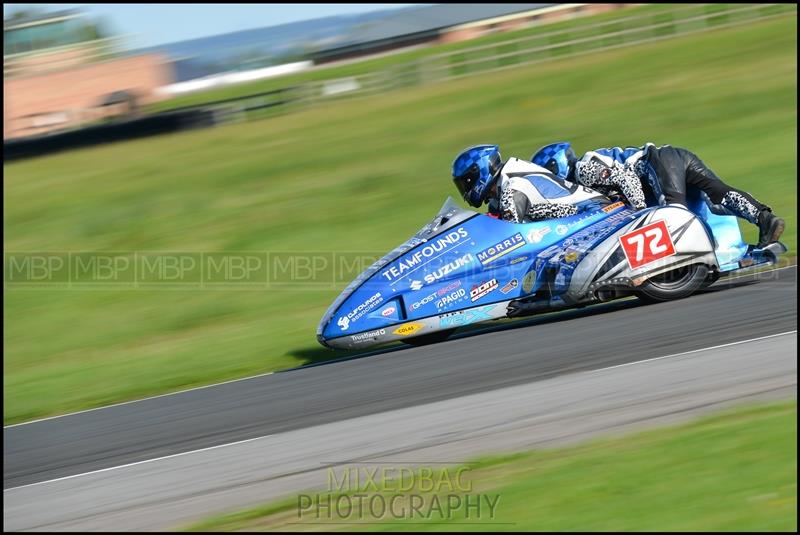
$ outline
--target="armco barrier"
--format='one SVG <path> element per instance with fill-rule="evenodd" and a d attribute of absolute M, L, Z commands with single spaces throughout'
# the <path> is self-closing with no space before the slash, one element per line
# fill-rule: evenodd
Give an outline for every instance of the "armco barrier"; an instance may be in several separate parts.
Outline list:
<path fill-rule="evenodd" d="M 39 156 L 65 150 L 111 142 L 128 140 L 136 138 L 212 126 L 218 122 L 217 116 L 213 110 L 204 109 L 164 112 L 139 118 L 99 125 L 63 132 L 15 139 L 4 142 L 4 162 L 22 158 Z"/>

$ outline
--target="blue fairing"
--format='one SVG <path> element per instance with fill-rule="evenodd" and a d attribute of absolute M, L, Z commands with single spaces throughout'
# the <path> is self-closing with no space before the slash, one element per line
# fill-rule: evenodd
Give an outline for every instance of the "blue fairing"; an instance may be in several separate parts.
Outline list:
<path fill-rule="evenodd" d="M 562 252 L 566 243 L 574 243 L 575 254 L 580 254 L 633 216 L 633 212 L 620 203 L 598 202 L 585 202 L 578 214 L 570 217 L 526 224 L 514 224 L 461 209 L 448 202 L 438 216 L 413 238 L 379 261 L 349 287 L 323 318 L 318 334 L 327 339 L 387 328 L 401 323 L 475 306 L 500 302 L 536 292 L 541 283 L 537 275 L 534 285 L 522 283 L 526 275 L 531 269 L 545 269 L 542 260 Z M 439 222 L 443 213 L 449 215 L 436 231 L 426 235 L 424 231 Z"/>
<path fill-rule="evenodd" d="M 579 305 L 601 298 L 594 290 L 617 285 L 634 289 L 642 280 L 635 271 L 623 271 L 632 263 L 623 241 L 630 229 L 662 213 L 663 199 L 638 212 L 624 204 L 599 197 L 577 204 L 578 214 L 568 217 L 532 223 L 514 224 L 461 208 L 449 199 L 435 217 L 410 239 L 377 261 L 354 280 L 327 310 L 317 329 L 318 341 L 330 347 L 346 348 L 419 337 L 472 323 L 505 317 L 518 309 L 519 302 L 536 310 Z M 720 214 L 721 206 L 712 206 L 704 194 L 690 188 L 687 194 L 687 206 L 698 218 L 689 217 L 682 208 L 666 208 L 663 212 L 686 222 L 677 230 L 679 237 L 685 229 L 694 229 L 687 246 L 675 256 L 676 262 L 697 259 L 722 272 L 772 263 L 786 250 L 783 245 L 773 244 L 763 249 L 755 249 L 743 242 L 736 217 Z M 561 195 L 559 185 L 549 179 L 536 182 L 536 176 L 531 176 L 532 183 L 556 199 Z M 703 231 L 696 221 L 701 221 L 708 236 L 702 236 Z"/>
<path fill-rule="evenodd" d="M 732 215 L 719 215 L 712 212 L 705 197 L 696 189 L 690 188 L 687 194 L 688 208 L 704 221 L 714 241 L 716 258 L 721 272 L 729 271 L 740 268 L 740 262 L 748 252 L 748 245 L 743 241 L 739 225 L 736 217 Z"/>

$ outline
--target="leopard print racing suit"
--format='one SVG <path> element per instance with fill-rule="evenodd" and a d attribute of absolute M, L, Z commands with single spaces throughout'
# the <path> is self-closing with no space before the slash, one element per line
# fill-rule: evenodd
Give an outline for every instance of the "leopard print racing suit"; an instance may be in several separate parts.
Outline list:
<path fill-rule="evenodd" d="M 616 190 L 623 194 L 635 208 L 640 209 L 649 205 L 678 204 L 687 206 L 687 186 L 694 186 L 706 193 L 713 204 L 725 211 L 758 225 L 759 215 L 763 210 L 771 210 L 768 206 L 761 203 L 746 192 L 727 185 L 694 154 L 688 150 L 667 145 L 658 147 L 649 143 L 639 148 L 627 148 L 599 149 L 587 152 L 575 166 L 575 178 L 578 183 L 595 188 L 606 193 Z"/>
<path fill-rule="evenodd" d="M 592 199 L 606 199 L 599 192 L 559 179 L 547 170 L 533 163 L 515 158 L 510 158 L 502 168 L 495 197 L 489 199 L 489 213 L 500 217 L 507 222 L 523 223 L 570 216 L 578 213 L 579 209 L 577 204 Z"/>

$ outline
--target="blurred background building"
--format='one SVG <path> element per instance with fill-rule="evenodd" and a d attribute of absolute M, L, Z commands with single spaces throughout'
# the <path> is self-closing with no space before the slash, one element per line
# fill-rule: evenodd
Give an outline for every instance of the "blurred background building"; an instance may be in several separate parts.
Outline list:
<path fill-rule="evenodd" d="M 16 12 L 4 19 L 4 140 L 35 137 L 40 134 L 72 130 L 116 119 L 134 119 L 155 102 L 183 93 L 271 77 L 423 47 L 472 39 L 483 36 L 620 8 L 631 4 L 552 4 L 436 4 L 321 18 L 206 37 L 135 50 L 125 47 L 123 37 L 115 35 L 85 13 L 75 10 L 44 13 L 36 8 Z"/>
<path fill-rule="evenodd" d="M 498 4 L 439 4 L 413 9 L 407 9 L 355 29 L 333 46 L 319 50 L 312 55 L 315 64 L 319 64 L 361 57 L 367 57 L 386 52 L 407 50 L 412 47 L 462 41 L 479 37 L 492 33 L 508 31 L 579 15 L 597 13 L 624 6 L 626 4 Z"/>
<path fill-rule="evenodd" d="M 134 113 L 140 106 L 161 98 L 155 90 L 172 81 L 171 66 L 163 54 L 153 53 L 128 55 L 120 48 L 120 38 L 105 34 L 98 24 L 79 11 L 70 10 L 45 14 L 19 15 L 4 21 L 4 139 L 38 134 L 99 121 L 109 117 Z M 125 93 L 128 106 L 109 105 L 109 100 L 114 94 L 117 101 L 121 92 Z"/>

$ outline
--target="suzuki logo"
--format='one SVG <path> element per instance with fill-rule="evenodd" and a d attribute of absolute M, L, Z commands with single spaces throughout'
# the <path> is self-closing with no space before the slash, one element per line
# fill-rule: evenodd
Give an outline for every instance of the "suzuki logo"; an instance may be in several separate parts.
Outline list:
<path fill-rule="evenodd" d="M 415 291 L 418 290 L 422 288 L 423 284 L 421 281 L 415 280 L 410 282 L 410 289 Z"/>

